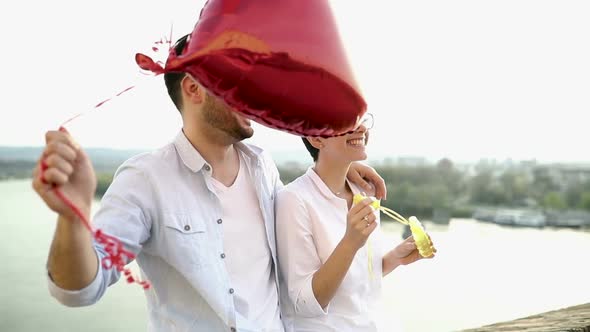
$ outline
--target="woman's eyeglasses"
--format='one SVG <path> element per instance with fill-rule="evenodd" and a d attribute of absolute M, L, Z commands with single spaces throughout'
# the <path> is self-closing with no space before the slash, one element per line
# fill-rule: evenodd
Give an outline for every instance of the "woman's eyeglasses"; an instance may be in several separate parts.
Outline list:
<path fill-rule="evenodd" d="M 361 125 L 363 126 L 368 130 L 372 128 L 374 124 L 374 117 L 372 113 L 365 113 L 365 114 L 362 118 L 359 124 L 356 128 L 357 130 Z"/>

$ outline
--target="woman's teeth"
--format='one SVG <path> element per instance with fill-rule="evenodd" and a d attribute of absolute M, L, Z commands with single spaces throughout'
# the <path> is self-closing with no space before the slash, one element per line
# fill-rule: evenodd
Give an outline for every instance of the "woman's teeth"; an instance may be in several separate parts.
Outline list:
<path fill-rule="evenodd" d="M 347 143 L 354 146 L 364 146 L 364 139 L 351 139 L 353 140 L 348 140 Z"/>

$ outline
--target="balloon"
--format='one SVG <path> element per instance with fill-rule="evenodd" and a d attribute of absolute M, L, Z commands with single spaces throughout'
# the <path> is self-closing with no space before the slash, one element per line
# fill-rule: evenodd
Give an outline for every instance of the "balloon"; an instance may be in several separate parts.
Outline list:
<path fill-rule="evenodd" d="M 221 98 L 231 107 L 251 119 L 269 127 L 304 136 L 331 136 L 343 134 L 354 129 L 366 111 L 366 103 L 360 92 L 347 59 L 328 0 L 210 0 L 205 5 L 183 52 L 176 55 L 172 47 L 164 67 L 142 54 L 137 54 L 136 61 L 140 67 L 158 74 L 170 72 L 187 72 L 210 92 Z"/>

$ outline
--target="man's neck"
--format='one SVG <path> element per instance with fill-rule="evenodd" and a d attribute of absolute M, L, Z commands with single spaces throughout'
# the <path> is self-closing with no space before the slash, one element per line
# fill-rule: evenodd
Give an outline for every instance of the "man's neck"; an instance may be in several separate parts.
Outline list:
<path fill-rule="evenodd" d="M 235 142 L 231 143 L 229 139 L 219 139 L 209 133 L 205 130 L 191 130 L 183 127 L 183 132 L 191 144 L 210 165 L 213 171 L 212 177 L 229 187 L 234 181 L 237 176 L 239 168 L 239 159 L 235 146 Z"/>

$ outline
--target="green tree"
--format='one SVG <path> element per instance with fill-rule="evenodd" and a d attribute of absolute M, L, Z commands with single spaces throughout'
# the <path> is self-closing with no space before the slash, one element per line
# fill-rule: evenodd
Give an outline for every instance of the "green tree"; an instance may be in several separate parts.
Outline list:
<path fill-rule="evenodd" d="M 484 170 L 472 178 L 469 185 L 470 189 L 469 188 L 471 202 L 475 204 L 494 205 L 504 205 L 512 203 L 511 198 L 507 196 L 506 190 L 502 186 L 493 176 L 493 172 L 489 170 Z"/>
<path fill-rule="evenodd" d="M 97 188 L 95 194 L 96 198 L 100 198 L 105 194 L 113 179 L 113 174 L 109 173 L 98 173 L 97 176 Z"/>
<path fill-rule="evenodd" d="M 585 210 L 590 211 L 590 191 L 584 191 L 580 196 L 578 207 Z"/>
<path fill-rule="evenodd" d="M 297 178 L 305 173 L 305 169 L 300 165 L 296 163 L 287 163 L 287 164 L 279 166 L 278 168 L 281 180 L 284 184 L 287 184 L 291 182 Z"/>
<path fill-rule="evenodd" d="M 559 185 L 555 182 L 548 172 L 547 168 L 536 168 L 533 172 L 533 181 L 531 185 L 529 192 L 529 197 L 530 197 L 537 201 L 540 205 L 544 205 L 545 196 L 550 192 L 559 191 L 560 189 Z"/>
<path fill-rule="evenodd" d="M 574 207 L 572 208 L 580 207 L 581 197 L 584 191 L 583 187 L 579 185 L 569 185 L 565 192 L 565 200 L 568 207 Z"/>
<path fill-rule="evenodd" d="M 566 208 L 567 204 L 565 200 L 559 192 L 557 192 L 553 191 L 546 194 L 543 201 L 543 206 L 546 207 L 544 208 L 561 210 Z"/>
<path fill-rule="evenodd" d="M 502 187 L 503 191 L 503 200 L 506 205 L 516 205 L 520 204 L 528 197 L 528 193 L 530 185 L 526 175 L 522 171 L 512 170 L 508 170 L 499 177 L 499 181 Z"/>
<path fill-rule="evenodd" d="M 455 168 L 453 162 L 447 158 L 443 158 L 437 163 L 436 168 L 438 174 L 440 178 L 440 182 L 447 188 L 449 199 L 454 200 L 465 194 L 466 184 L 464 178 L 464 174 Z"/>

